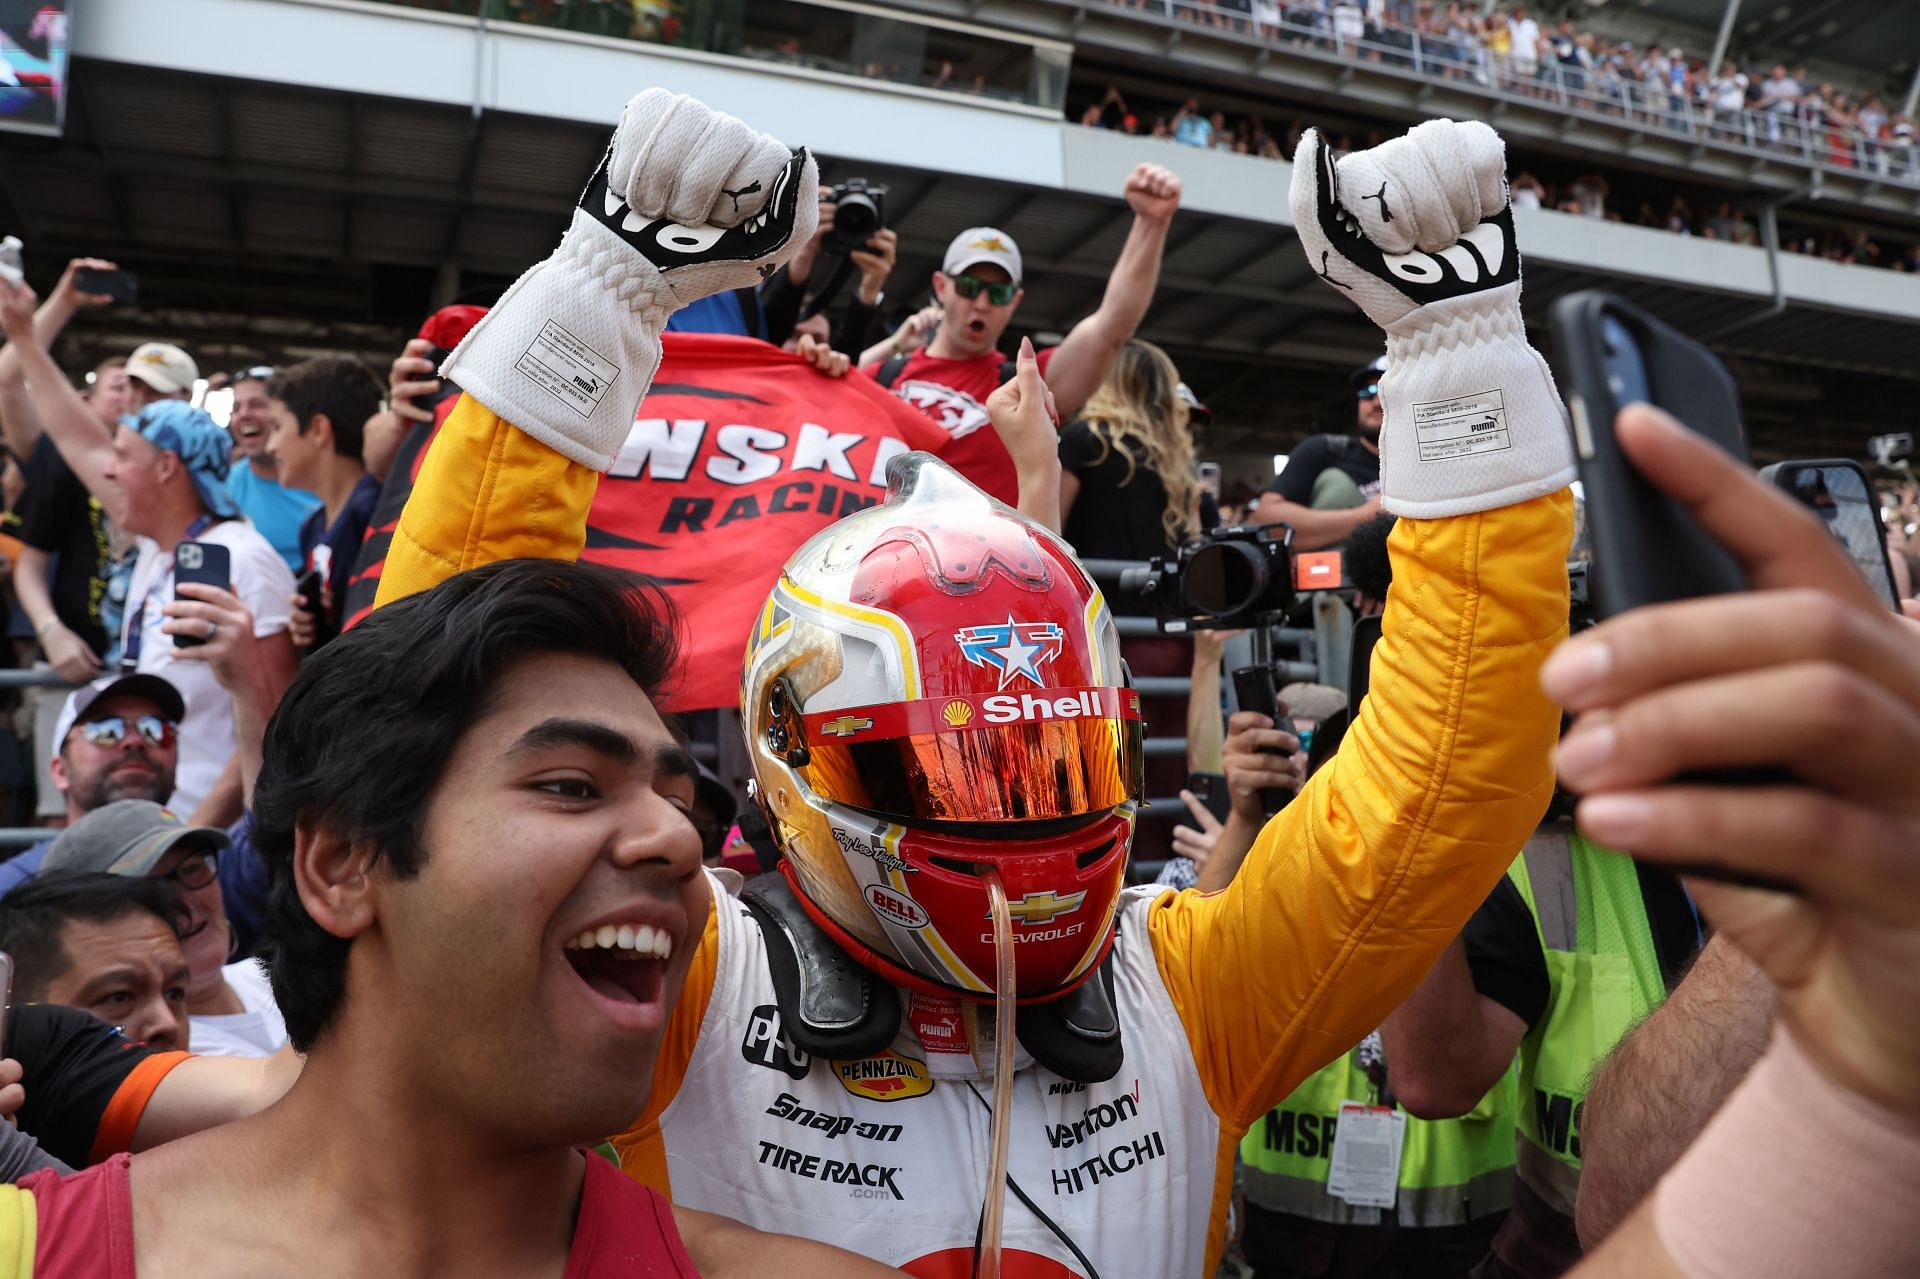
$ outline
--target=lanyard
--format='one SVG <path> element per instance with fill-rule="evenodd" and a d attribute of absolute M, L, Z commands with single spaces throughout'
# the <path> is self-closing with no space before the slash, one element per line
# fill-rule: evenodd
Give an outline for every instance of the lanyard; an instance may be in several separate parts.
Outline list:
<path fill-rule="evenodd" d="M 136 670 L 142 646 L 146 612 L 153 595 L 172 572 L 178 544 L 174 552 L 170 552 L 143 594 L 137 608 L 128 615 L 132 623 L 127 629 L 123 645 L 121 668 L 124 673 Z M 211 515 L 203 514 L 188 526 L 182 541 L 194 541 L 215 522 Z"/>

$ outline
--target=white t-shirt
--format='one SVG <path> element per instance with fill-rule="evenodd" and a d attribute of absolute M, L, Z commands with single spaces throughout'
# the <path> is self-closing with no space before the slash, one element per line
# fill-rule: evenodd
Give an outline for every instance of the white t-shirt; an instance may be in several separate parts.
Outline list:
<path fill-rule="evenodd" d="M 1745 75 L 1737 73 L 1731 76 L 1718 77 L 1713 83 L 1714 109 L 1717 113 L 1730 114 L 1737 113 L 1745 105 L 1745 96 L 1749 81 Z"/>
<path fill-rule="evenodd" d="M 1540 29 L 1537 22 L 1531 18 L 1521 20 L 1509 19 L 1510 58 L 1514 62 L 1531 66 L 1537 64 Z"/>
<path fill-rule="evenodd" d="M 150 539 L 141 538 L 127 603 L 123 634 L 142 626 L 137 670 L 166 677 L 183 695 L 187 713 L 180 729 L 175 791 L 168 804 L 185 821 L 218 781 L 235 749 L 231 698 L 205 661 L 178 661 L 172 637 L 160 628 L 168 620 L 162 608 L 174 598 L 173 555 Z M 272 545 L 244 519 L 217 522 L 194 540 L 227 546 L 230 555 L 232 591 L 253 611 L 258 638 L 287 630 L 294 577 Z"/>
<path fill-rule="evenodd" d="M 223 977 L 242 1001 L 245 1013 L 190 1017 L 189 1051 L 199 1055 L 250 1057 L 270 1056 L 289 1042 L 285 1024 L 272 995 L 268 973 L 260 959 L 250 959 L 223 967 Z"/>

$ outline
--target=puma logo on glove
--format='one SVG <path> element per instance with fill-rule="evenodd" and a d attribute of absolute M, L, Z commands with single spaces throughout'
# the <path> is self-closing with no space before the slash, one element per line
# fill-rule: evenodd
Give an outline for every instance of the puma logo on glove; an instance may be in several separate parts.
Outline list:
<path fill-rule="evenodd" d="M 1505 177 L 1504 145 L 1494 131 L 1483 123 L 1433 120 L 1379 146 L 1336 159 L 1317 131 L 1307 130 L 1295 155 L 1290 203 L 1295 226 L 1314 273 L 1354 302 L 1386 334 L 1387 360 L 1380 391 L 1385 420 L 1380 440 L 1383 506 L 1395 514 L 1423 519 L 1462 514 L 1534 498 L 1564 486 L 1574 474 L 1563 408 L 1544 360 L 1527 343 L 1519 306 L 1521 261 Z"/>
<path fill-rule="evenodd" d="M 631 432 L 635 412 L 660 363 L 660 334 L 672 312 L 703 298 L 759 284 L 812 236 L 818 221 L 817 166 L 805 149 L 795 149 L 687 96 L 651 88 L 630 100 L 554 254 L 525 273 L 452 354 L 442 371 L 489 409 L 570 459 L 604 472 Z"/>

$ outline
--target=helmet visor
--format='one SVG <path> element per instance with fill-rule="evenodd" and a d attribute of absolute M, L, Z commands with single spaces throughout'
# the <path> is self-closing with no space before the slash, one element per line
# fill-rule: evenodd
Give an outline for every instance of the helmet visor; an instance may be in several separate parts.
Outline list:
<path fill-rule="evenodd" d="M 1033 693 L 937 698 L 805 716 L 807 761 L 796 770 L 811 790 L 830 801 L 904 822 L 988 822 L 1057 819 L 1107 811 L 1142 795 L 1145 751 L 1137 695 L 1127 688 L 1050 688 Z"/>

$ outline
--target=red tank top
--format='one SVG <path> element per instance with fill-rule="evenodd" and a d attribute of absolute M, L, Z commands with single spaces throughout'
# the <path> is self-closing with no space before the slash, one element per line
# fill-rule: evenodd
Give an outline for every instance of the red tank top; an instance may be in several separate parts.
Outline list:
<path fill-rule="evenodd" d="M 136 1279 L 128 1154 L 121 1154 L 67 1178 L 43 1171 L 20 1179 L 18 1186 L 34 1195 L 38 1224 L 34 1279 Z M 583 1194 L 564 1279 L 698 1279 L 698 1274 L 680 1239 L 670 1205 L 660 1194 L 629 1179 L 604 1158 L 589 1152 Z"/>

